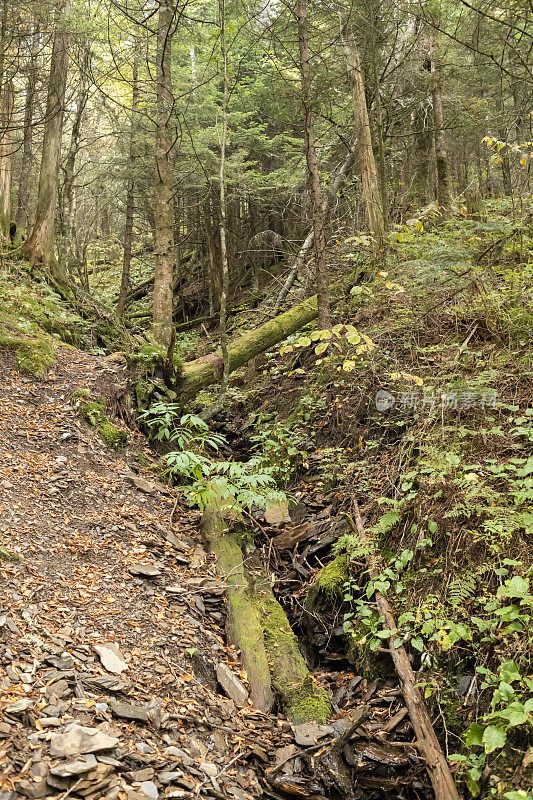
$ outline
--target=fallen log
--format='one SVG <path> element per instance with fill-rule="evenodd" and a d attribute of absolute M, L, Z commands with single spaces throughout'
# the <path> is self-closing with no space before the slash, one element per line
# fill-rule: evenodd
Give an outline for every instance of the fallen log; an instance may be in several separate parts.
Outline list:
<path fill-rule="evenodd" d="M 281 705 L 288 718 L 296 723 L 309 722 L 324 722 L 331 713 L 331 704 L 325 692 L 316 688 L 284 611 L 272 592 L 271 586 L 259 557 L 255 554 L 244 561 L 241 543 L 246 539 L 242 530 L 234 529 L 217 507 L 212 506 L 204 512 L 202 523 L 203 532 L 209 546 L 217 558 L 217 568 L 226 575 L 228 612 L 227 621 L 228 640 L 240 649 L 242 661 L 247 673 L 251 699 L 256 708 L 268 713 L 274 705 L 274 693 L 279 696 Z"/>
<path fill-rule="evenodd" d="M 460 800 L 460 796 L 454 782 L 448 763 L 438 740 L 411 666 L 408 654 L 403 646 L 394 647 L 396 636 L 392 635 L 389 640 L 389 649 L 397 673 L 401 682 L 403 696 L 417 740 L 419 751 L 424 758 L 428 772 L 435 794 L 435 800 Z M 378 612 L 384 619 L 384 625 L 389 630 L 394 631 L 396 627 L 393 611 L 386 597 L 377 590 L 375 595 Z M 358 504 L 354 501 L 355 520 L 348 519 L 364 545 L 370 545 L 370 540 L 365 531 Z M 374 549 L 368 546 L 366 559 L 370 576 L 375 579 L 381 572 L 378 557 Z"/>
<path fill-rule="evenodd" d="M 316 295 L 238 338 L 228 345 L 228 367 L 230 374 L 251 359 L 269 349 L 316 318 L 318 312 Z M 185 402 L 193 397 L 202 389 L 220 380 L 224 368 L 221 351 L 216 352 L 184 364 L 182 371 L 177 380 L 176 389 L 181 399 Z"/>

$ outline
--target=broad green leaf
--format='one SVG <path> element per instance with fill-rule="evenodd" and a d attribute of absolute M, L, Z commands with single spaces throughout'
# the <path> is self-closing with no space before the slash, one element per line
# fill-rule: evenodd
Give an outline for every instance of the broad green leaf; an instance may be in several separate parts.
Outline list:
<path fill-rule="evenodd" d="M 468 729 L 466 737 L 466 745 L 469 746 L 478 745 L 482 745 L 483 741 L 483 730 L 482 726 L 476 723 L 472 723 Z"/>
<path fill-rule="evenodd" d="M 494 726 L 488 726 L 483 733 L 483 745 L 487 754 L 493 752 L 494 750 L 502 748 L 505 744 L 507 738 L 505 731 Z"/>

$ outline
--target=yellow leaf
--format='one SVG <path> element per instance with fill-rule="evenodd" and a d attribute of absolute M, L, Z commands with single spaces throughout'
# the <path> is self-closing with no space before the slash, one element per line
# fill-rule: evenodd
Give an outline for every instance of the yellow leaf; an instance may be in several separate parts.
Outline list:
<path fill-rule="evenodd" d="M 520 159 L 520 163 L 522 166 L 526 166 L 527 164 L 527 158 L 524 156 L 523 155 Z"/>
<path fill-rule="evenodd" d="M 297 340 L 297 344 L 302 347 L 306 347 L 310 345 L 312 343 L 310 337 L 306 336 L 302 336 Z"/>
<path fill-rule="evenodd" d="M 333 326 L 332 331 L 336 335 L 340 333 L 344 326 L 341 324 L 335 324 L 337 325 Z"/>
<path fill-rule="evenodd" d="M 343 364 L 342 369 L 346 372 L 352 372 L 355 366 L 355 362 L 354 361 L 346 360 Z"/>
<path fill-rule="evenodd" d="M 380 271 L 379 270 L 378 275 L 383 277 L 387 277 L 389 273 L 387 272 L 389 271 Z"/>
<path fill-rule="evenodd" d="M 323 340 L 328 340 L 332 338 L 332 332 L 329 330 L 324 330 L 320 332 L 320 338 Z"/>
<path fill-rule="evenodd" d="M 326 351 L 328 347 L 328 343 L 326 342 L 322 342 L 315 347 L 315 353 L 316 355 L 320 355 Z"/>

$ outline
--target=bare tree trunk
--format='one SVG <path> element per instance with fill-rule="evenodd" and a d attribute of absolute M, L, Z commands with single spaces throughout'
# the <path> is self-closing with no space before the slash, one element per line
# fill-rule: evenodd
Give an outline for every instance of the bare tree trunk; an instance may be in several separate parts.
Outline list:
<path fill-rule="evenodd" d="M 301 80 L 301 96 L 304 118 L 305 145 L 309 187 L 312 200 L 312 215 L 315 251 L 316 285 L 318 301 L 318 326 L 323 329 L 330 327 L 331 323 L 329 296 L 329 285 L 326 258 L 326 245 L 324 215 L 321 184 L 316 154 L 314 122 L 314 114 L 312 109 L 311 98 L 310 54 L 308 36 L 307 0 L 297 0 L 297 14 Z"/>
<path fill-rule="evenodd" d="M 157 110 L 156 143 L 155 222 L 155 259 L 152 332 L 156 340 L 165 347 L 169 347 L 172 332 L 174 255 L 174 198 L 172 117 L 173 105 L 171 63 L 174 12 L 171 0 L 159 0 L 159 11 L 157 41 Z"/>
<path fill-rule="evenodd" d="M 384 228 L 384 221 L 381 203 L 378 175 L 373 151 L 371 131 L 366 100 L 364 78 L 361 66 L 357 43 L 353 32 L 349 26 L 345 26 L 343 30 L 343 42 L 349 76 L 351 82 L 354 120 L 357 138 L 357 147 L 360 165 L 363 200 L 365 205 L 368 226 L 376 242 L 374 249 L 375 256 L 379 256 L 383 244 Z"/>
<path fill-rule="evenodd" d="M 225 166 L 227 135 L 229 91 L 228 82 L 228 70 L 225 31 L 225 0 L 219 0 L 219 14 L 220 48 L 223 70 L 222 130 L 220 142 L 219 195 L 220 214 L 219 221 L 220 254 L 222 278 L 222 289 L 220 297 L 220 345 L 223 361 L 223 371 L 221 385 L 221 393 L 225 391 L 229 378 L 229 364 L 227 326 L 227 303 L 229 291 L 229 269 L 226 236 L 226 206 L 225 183 Z"/>
<path fill-rule="evenodd" d="M 28 224 L 28 202 L 30 178 L 33 155 L 32 151 L 33 139 L 33 113 L 38 73 L 37 56 L 37 50 L 39 42 L 38 29 L 34 29 L 26 89 L 24 121 L 23 126 L 23 142 L 21 164 L 18 192 L 16 222 L 18 231 L 24 232 Z"/>
<path fill-rule="evenodd" d="M 12 126 L 14 106 L 14 89 L 12 80 L 8 80 L 3 86 L 2 99 L 0 145 L 0 233 L 4 240 L 9 241 L 11 217 L 11 192 L 12 158 L 13 143 L 12 138 Z"/>
<path fill-rule="evenodd" d="M 116 311 L 118 317 L 122 318 L 130 286 L 130 271 L 132 254 L 134 209 L 134 194 L 135 184 L 134 175 L 136 159 L 136 134 L 139 99 L 139 92 L 138 71 L 140 56 L 139 39 L 134 44 L 134 55 L 132 81 L 132 92 L 128 173 L 124 236 L 124 250 L 121 281 Z"/>
<path fill-rule="evenodd" d="M 52 52 L 40 173 L 36 217 L 32 232 L 25 244 L 23 252 L 32 266 L 37 265 L 45 267 L 56 281 L 64 283 L 66 279 L 54 257 L 54 231 L 58 194 L 58 184 L 62 126 L 68 66 L 68 53 L 70 41 L 70 36 L 59 16 L 66 15 L 70 7 L 71 0 L 67 0 L 58 8 Z"/>
<path fill-rule="evenodd" d="M 83 52 L 79 87 L 76 102 L 76 107 L 71 134 L 69 147 L 64 168 L 64 176 L 62 204 L 60 202 L 60 232 L 66 243 L 67 265 L 73 249 L 70 238 L 74 220 L 74 186 L 76 158 L 79 150 L 83 117 L 89 94 L 89 73 L 91 54 L 89 46 L 85 45 Z"/>
<path fill-rule="evenodd" d="M 433 37 L 432 36 L 431 53 L 432 95 L 434 131 L 434 139 L 436 163 L 437 197 L 437 203 L 442 216 L 447 219 L 451 210 L 451 203 L 449 167 L 445 141 L 443 113 L 441 77 L 440 66 Z"/>

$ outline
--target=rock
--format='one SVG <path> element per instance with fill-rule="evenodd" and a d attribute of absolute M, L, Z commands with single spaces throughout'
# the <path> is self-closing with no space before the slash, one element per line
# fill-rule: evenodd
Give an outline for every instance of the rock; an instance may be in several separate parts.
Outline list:
<path fill-rule="evenodd" d="M 149 754 L 154 753 L 154 748 L 149 745 L 146 743 L 142 742 L 140 743 L 136 743 L 136 748 L 140 753 Z"/>
<path fill-rule="evenodd" d="M 161 570 L 153 565 L 148 565 L 136 564 L 128 567 L 128 572 L 132 575 L 137 576 L 148 577 L 146 578 L 156 577 L 161 575 Z"/>
<path fill-rule="evenodd" d="M 32 799 L 43 798 L 50 796 L 50 788 L 45 780 L 38 782 L 32 782 L 28 780 L 23 780 L 17 783 L 17 791 Z"/>
<path fill-rule="evenodd" d="M 88 676 L 83 678 L 84 682 L 96 687 L 115 692 L 122 691 L 125 687 L 125 683 L 118 678 L 111 676 Z"/>
<path fill-rule="evenodd" d="M 45 717 L 39 718 L 39 723 L 43 728 L 50 727 L 57 727 L 61 725 L 61 719 L 58 717 L 53 717 Z"/>
<path fill-rule="evenodd" d="M 66 680 L 61 679 L 51 684 L 47 687 L 45 692 L 45 696 L 49 699 L 54 695 L 59 699 L 64 697 L 71 693 L 70 687 Z"/>
<path fill-rule="evenodd" d="M 217 765 L 211 762 L 202 762 L 200 765 L 200 769 L 206 774 L 211 777 L 217 777 L 219 770 Z"/>
<path fill-rule="evenodd" d="M 149 723 L 150 717 L 148 713 L 144 708 L 130 704 L 111 700 L 108 704 L 110 709 L 115 716 L 126 719 L 139 721 L 145 723 Z"/>
<path fill-rule="evenodd" d="M 67 757 L 76 756 L 85 753 L 92 753 L 113 748 L 119 743 L 119 739 L 115 737 L 111 737 L 105 734 L 96 728 L 90 728 L 81 726 L 75 723 L 73 723 L 67 727 L 65 732 L 61 734 L 52 734 L 50 739 L 51 745 L 50 754 L 53 758 L 58 757 Z"/>
<path fill-rule="evenodd" d="M 126 476 L 133 484 L 136 488 L 146 494 L 150 494 L 156 491 L 156 484 L 153 482 L 147 480 L 141 476 L 136 475 L 132 473 Z"/>
<path fill-rule="evenodd" d="M 304 723 L 302 724 L 292 726 L 296 743 L 301 746 L 311 746 L 317 743 L 318 740 L 326 736 L 334 733 L 333 727 L 328 725 L 321 725 L 314 723 Z"/>
<path fill-rule="evenodd" d="M 77 760 L 73 762 L 60 764 L 50 769 L 51 774 L 65 778 L 88 772 L 97 767 L 97 762 L 95 756 L 91 754 L 87 754 L 84 758 Z"/>
<path fill-rule="evenodd" d="M 244 706 L 248 699 L 248 693 L 239 679 L 229 668 L 224 662 L 220 662 L 217 666 L 216 671 L 218 681 L 227 695 L 235 702 L 237 706 Z"/>
<path fill-rule="evenodd" d="M 471 685 L 474 676 L 465 675 L 460 677 L 457 683 L 455 691 L 459 697 L 463 697 L 467 695 Z"/>
<path fill-rule="evenodd" d="M 29 709 L 32 705 L 32 700 L 28 698 L 24 698 L 13 703 L 9 703 L 4 709 L 4 713 L 15 715 L 21 714 Z"/>
<path fill-rule="evenodd" d="M 124 659 L 116 643 L 110 642 L 109 643 L 93 645 L 94 649 L 98 654 L 105 669 L 115 674 L 120 674 L 129 667 L 128 666 Z"/>
<path fill-rule="evenodd" d="M 290 517 L 287 504 L 285 503 L 267 505 L 265 512 L 264 511 L 265 522 L 270 525 L 278 525 L 284 522 L 290 521 Z"/>
<path fill-rule="evenodd" d="M 177 779 L 182 777 L 183 773 L 180 771 L 170 771 L 168 772 L 161 772 L 158 776 L 159 781 L 164 785 L 169 784 L 173 782 Z"/>
<path fill-rule="evenodd" d="M 127 774 L 128 778 L 135 782 L 148 781 L 153 778 L 155 773 L 153 768 L 149 767 L 144 769 L 136 770 L 132 771 Z"/>
<path fill-rule="evenodd" d="M 191 766 L 195 763 L 193 758 L 181 749 L 177 747 L 173 746 L 169 746 L 164 750 L 165 754 L 171 757 L 179 760 L 186 766 Z"/>
<path fill-rule="evenodd" d="M 140 785 L 139 789 L 144 795 L 152 800 L 158 800 L 159 792 L 156 785 L 151 781 L 143 781 Z"/>
<path fill-rule="evenodd" d="M 165 539 L 177 549 L 183 552 L 189 549 L 186 543 L 176 537 L 171 531 L 166 530 L 162 532 L 165 538 Z"/>

